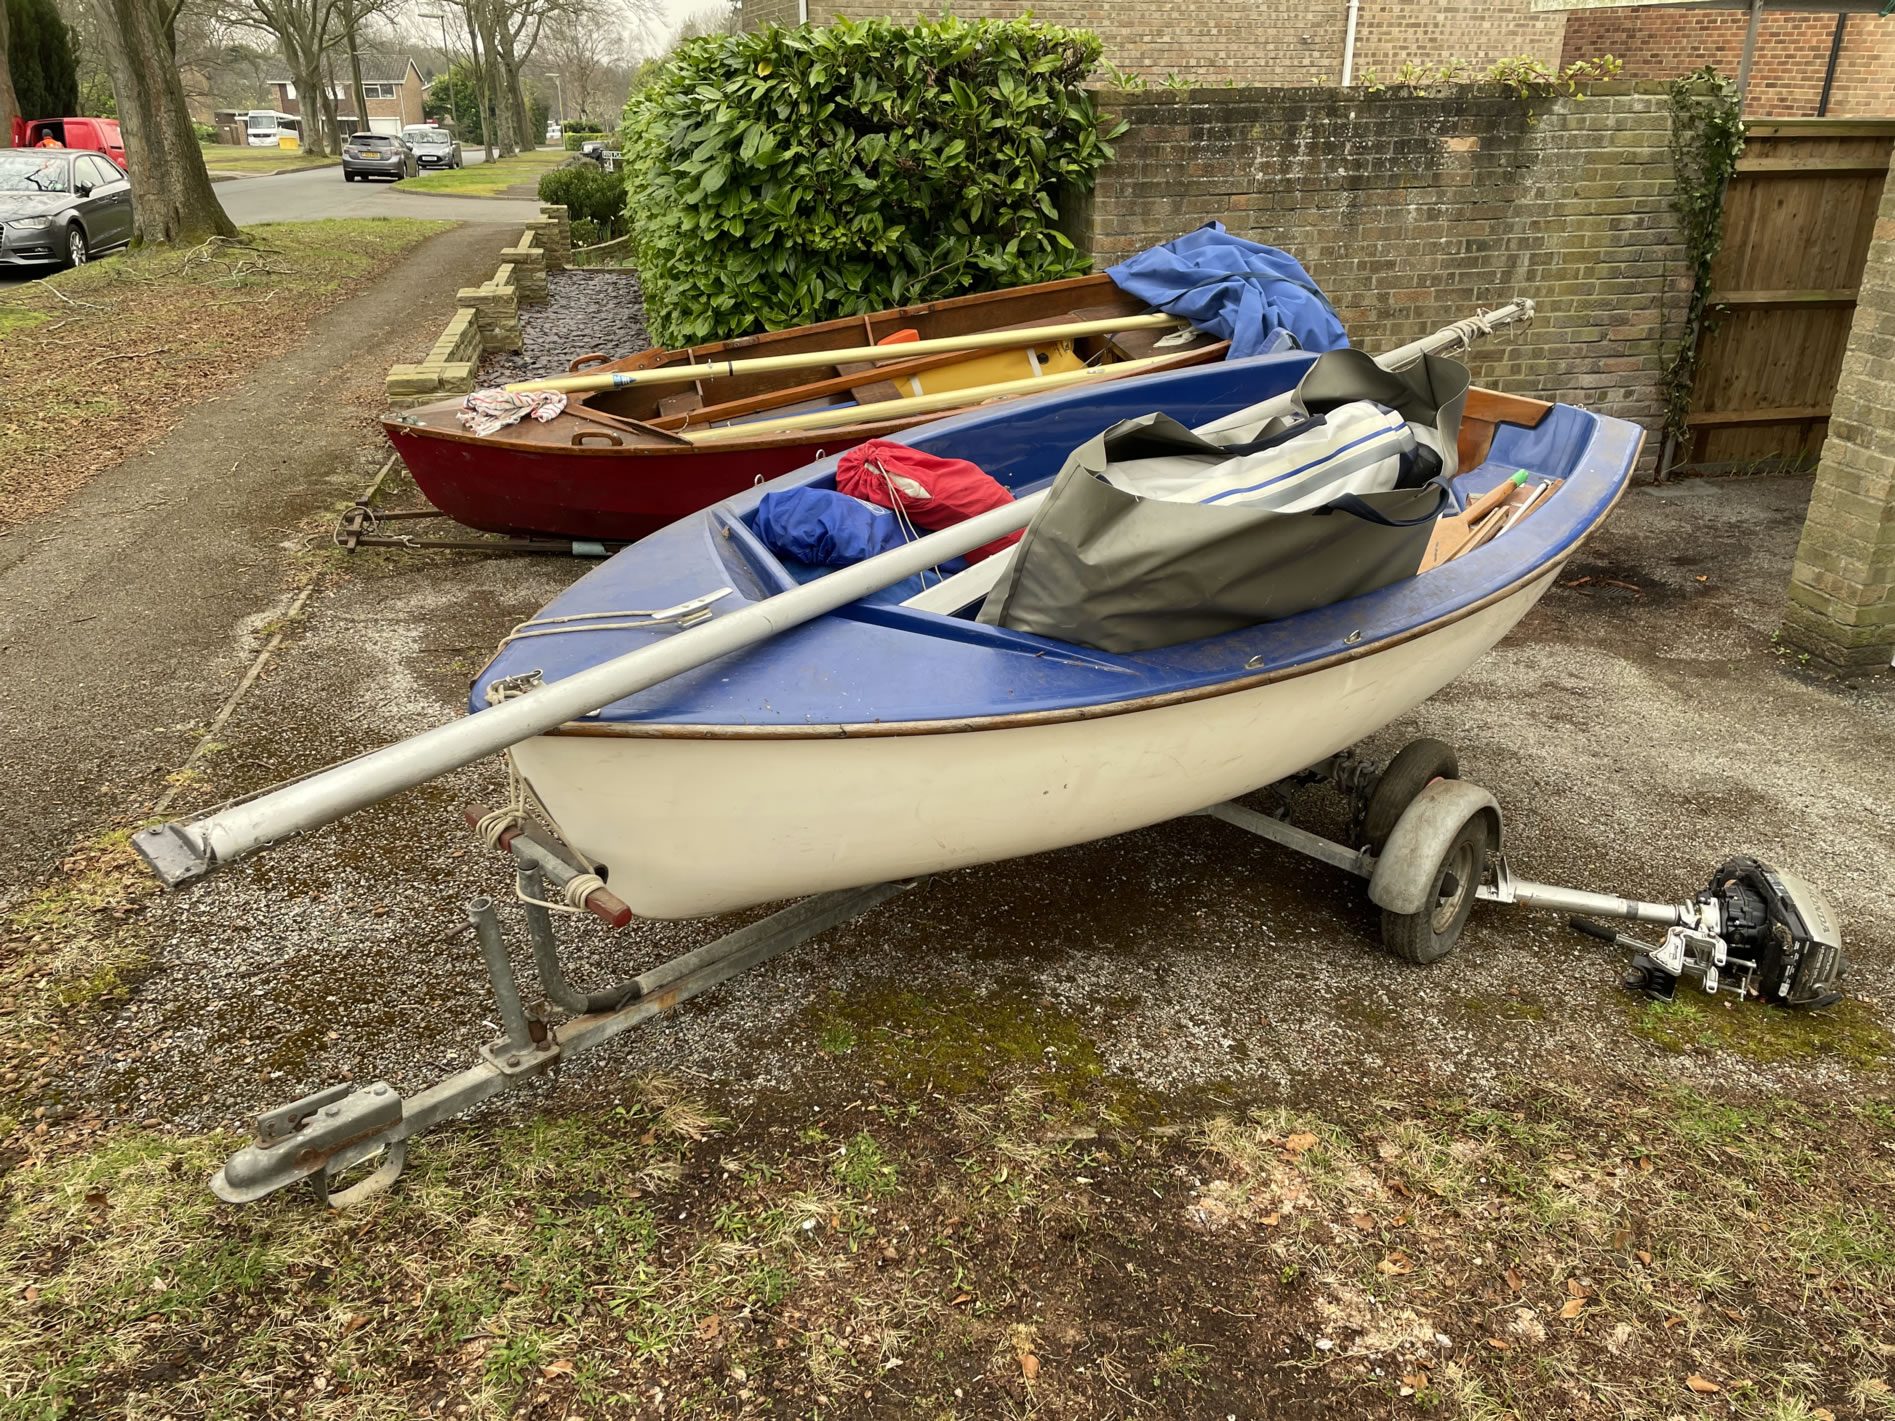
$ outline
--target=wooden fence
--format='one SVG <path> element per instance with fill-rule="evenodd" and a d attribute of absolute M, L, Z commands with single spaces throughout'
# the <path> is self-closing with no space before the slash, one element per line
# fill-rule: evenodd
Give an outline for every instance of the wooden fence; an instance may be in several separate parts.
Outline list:
<path fill-rule="evenodd" d="M 1698 373 L 1681 461 L 1717 467 L 1781 461 L 1812 463 L 1821 448 L 1879 202 L 1895 145 L 1895 120 L 1762 120 L 1752 124 L 1726 198 L 1724 243 L 1712 269 L 1713 304 L 1698 349 Z"/>

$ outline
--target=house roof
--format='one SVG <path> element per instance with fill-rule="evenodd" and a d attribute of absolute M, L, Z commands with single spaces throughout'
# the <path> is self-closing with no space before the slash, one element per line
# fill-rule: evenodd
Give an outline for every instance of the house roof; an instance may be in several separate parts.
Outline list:
<path fill-rule="evenodd" d="M 405 60 L 405 68 L 397 77 L 363 75 L 363 84 L 400 84 L 405 82 L 408 70 L 412 70 L 426 85 L 427 81 L 410 55 Z M 265 82 L 272 86 L 280 85 L 293 87 L 295 80 L 288 78 L 277 78 Z M 352 87 L 352 81 L 337 80 L 337 91 Z"/>

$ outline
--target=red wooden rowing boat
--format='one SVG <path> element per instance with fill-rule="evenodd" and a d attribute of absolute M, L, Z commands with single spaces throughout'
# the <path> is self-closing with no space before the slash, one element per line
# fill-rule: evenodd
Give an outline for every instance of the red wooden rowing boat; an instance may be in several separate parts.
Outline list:
<path fill-rule="evenodd" d="M 943 354 L 904 360 L 896 343 L 888 360 L 593 392 L 571 396 L 566 410 L 545 423 L 528 420 L 481 437 L 458 424 L 459 397 L 384 416 L 382 425 L 425 496 L 458 522 L 487 531 L 606 541 L 631 541 L 741 490 L 856 444 L 946 416 L 951 410 L 875 418 L 873 406 L 943 382 L 978 383 L 976 361 L 994 359 L 992 352 Z M 917 336 L 925 340 L 1016 328 L 1099 321 L 1146 311 L 1102 274 L 961 297 L 682 349 L 650 350 L 612 362 L 597 354 L 578 357 L 569 368 L 586 374 L 649 370 L 666 365 L 849 349 Z M 730 422 L 820 409 L 832 405 L 860 405 L 861 421 L 815 429 L 768 430 L 694 446 L 680 432 Z M 1067 366 L 1150 359 L 1163 330 L 1083 336 L 1055 353 Z M 1198 332 L 1158 369 L 1221 360 L 1228 344 Z"/>

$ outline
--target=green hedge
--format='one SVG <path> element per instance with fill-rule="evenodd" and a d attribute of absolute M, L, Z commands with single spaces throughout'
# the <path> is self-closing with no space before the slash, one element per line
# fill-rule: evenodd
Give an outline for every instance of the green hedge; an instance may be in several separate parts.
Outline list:
<path fill-rule="evenodd" d="M 1088 191 L 1122 124 L 1108 132 L 1082 82 L 1100 57 L 1097 35 L 1028 21 L 949 20 L 905 26 L 875 21 L 700 38 L 682 45 L 656 81 L 631 95 L 624 114 L 628 212 L 653 337 L 668 345 L 695 343 L 951 295 L 1076 275 L 1090 265 L 1058 228 L 1058 200 Z"/>
<path fill-rule="evenodd" d="M 551 170 L 540 177 L 538 184 L 538 199 L 543 203 L 565 205 L 573 222 L 575 245 L 589 245 L 616 235 L 621 230 L 625 197 L 625 178 L 622 172 L 609 173 L 597 164 L 588 160 Z M 582 234 L 580 223 L 586 224 Z"/>

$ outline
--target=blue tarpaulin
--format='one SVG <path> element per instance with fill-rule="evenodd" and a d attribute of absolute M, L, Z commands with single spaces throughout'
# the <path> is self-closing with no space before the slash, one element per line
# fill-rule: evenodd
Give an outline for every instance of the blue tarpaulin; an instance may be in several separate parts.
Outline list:
<path fill-rule="evenodd" d="M 1194 326 L 1232 341 L 1231 359 L 1261 354 L 1280 348 L 1278 331 L 1286 331 L 1304 351 L 1321 352 L 1348 346 L 1349 340 L 1331 304 L 1297 261 L 1286 252 L 1230 235 L 1220 222 L 1212 223 L 1109 268 L 1107 274 L 1121 289 L 1163 311 L 1189 319 Z"/>

